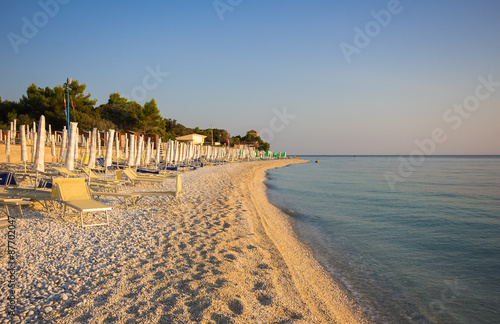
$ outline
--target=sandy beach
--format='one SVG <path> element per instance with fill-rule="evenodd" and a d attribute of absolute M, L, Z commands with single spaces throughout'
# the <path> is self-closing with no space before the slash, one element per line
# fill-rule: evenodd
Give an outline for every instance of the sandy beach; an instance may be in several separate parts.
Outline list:
<path fill-rule="evenodd" d="M 301 162 L 299 159 L 239 163 L 203 168 L 183 174 L 183 203 L 179 205 L 169 197 L 149 197 L 141 201 L 136 208 L 125 209 L 114 197 L 101 200 L 114 207 L 110 214 L 110 226 L 81 229 L 75 216 L 62 219 L 60 211 L 48 213 L 41 209 L 27 209 L 24 218 L 17 221 L 16 238 L 18 250 L 17 297 L 17 321 L 26 322 L 68 323 L 334 323 L 364 323 L 368 322 L 341 287 L 335 283 L 313 257 L 311 251 L 296 238 L 289 217 L 268 202 L 265 192 L 265 170 Z M 7 277 L 6 229 L 2 229 L 0 277 Z M 6 324 L 7 284 L 4 280 L 0 288 L 0 317 L 5 318 L 0 322 Z M 159 189 L 143 184 L 126 189 L 132 191 Z"/>

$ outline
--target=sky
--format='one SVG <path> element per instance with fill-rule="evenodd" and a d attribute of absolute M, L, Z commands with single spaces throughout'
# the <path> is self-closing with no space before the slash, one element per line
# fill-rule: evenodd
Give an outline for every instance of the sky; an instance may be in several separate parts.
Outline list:
<path fill-rule="evenodd" d="M 273 151 L 285 151 L 290 154 L 375 155 L 500 154 L 500 1 L 496 0 L 386 0 L 382 1 L 318 0 L 218 0 L 202 1 L 186 0 L 100 1 L 50 0 L 32 1 L 0 0 L 0 97 L 4 100 L 18 101 L 32 82 L 40 87 L 55 87 L 72 78 L 87 85 L 86 91 L 99 105 L 107 102 L 110 94 L 116 92 L 142 104 L 154 98 L 163 117 L 174 119 L 188 127 L 228 129 L 232 136 L 245 135 L 248 130 L 257 130 Z"/>

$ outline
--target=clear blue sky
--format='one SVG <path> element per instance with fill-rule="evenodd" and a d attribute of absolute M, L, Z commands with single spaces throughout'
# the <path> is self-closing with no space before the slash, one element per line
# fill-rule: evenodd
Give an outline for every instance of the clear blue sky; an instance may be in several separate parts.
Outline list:
<path fill-rule="evenodd" d="M 155 99 L 164 117 L 176 119 L 187 127 L 225 128 L 233 135 L 244 135 L 250 128 L 260 131 L 275 151 L 286 151 L 293 154 L 410 154 L 419 147 L 415 141 L 427 142 L 427 151 L 436 154 L 500 154 L 500 75 L 500 0 L 462 1 L 403 0 L 399 1 L 255 0 L 220 0 L 221 8 L 218 14 L 213 1 L 93 1 L 57 0 L 27 1 L 2 0 L 0 4 L 0 96 L 5 100 L 18 100 L 32 82 L 41 87 L 61 85 L 69 77 L 87 85 L 87 92 L 101 104 L 106 103 L 110 93 L 117 92 L 130 98 L 134 90 L 139 103 Z M 470 109 L 451 110 L 466 101 Z M 488 79 L 491 74 L 489 87 L 482 85 L 478 78 Z M 432 140 L 432 132 L 440 127 L 441 135 Z M 158 70 L 157 79 L 151 78 L 149 70 Z M 370 35 L 355 38 L 358 29 Z M 355 46 L 355 51 L 345 55 L 344 50 Z M 27 21 L 36 27 L 35 31 L 25 26 Z M 389 14 L 380 14 L 378 23 L 372 12 Z"/>

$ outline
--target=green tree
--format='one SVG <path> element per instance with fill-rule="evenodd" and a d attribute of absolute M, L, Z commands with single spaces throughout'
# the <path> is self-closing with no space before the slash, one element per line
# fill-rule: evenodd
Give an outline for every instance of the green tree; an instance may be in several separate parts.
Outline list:
<path fill-rule="evenodd" d="M 67 124 L 67 120 L 65 116 L 65 103 L 66 93 L 63 87 L 64 85 L 54 87 L 53 89 L 48 87 L 42 88 L 32 84 L 27 88 L 26 95 L 23 95 L 19 102 L 19 109 L 17 112 L 20 116 L 25 115 L 32 120 L 38 120 L 41 115 L 45 115 L 46 122 L 54 127 L 54 129 L 61 129 Z M 94 127 L 100 127 L 112 125 L 108 122 L 102 120 L 99 114 L 94 107 L 97 101 L 96 99 L 91 99 L 91 94 L 85 94 L 86 84 L 79 84 L 78 80 L 73 80 L 70 86 L 71 88 L 69 92 L 70 98 L 69 102 L 70 108 L 70 121 L 78 122 L 79 129 L 87 131 Z"/>
<path fill-rule="evenodd" d="M 117 93 L 112 93 L 109 97 L 108 102 L 98 107 L 97 110 L 103 119 L 110 121 L 114 124 L 115 130 L 120 131 L 138 131 L 139 113 L 142 107 L 134 101 L 127 101 L 127 99 L 122 97 Z"/>
<path fill-rule="evenodd" d="M 165 124 L 156 103 L 154 99 L 151 99 L 151 101 L 145 103 L 143 107 L 138 111 L 138 118 L 137 129 L 142 133 L 150 133 L 157 134 L 163 136 L 165 133 Z"/>

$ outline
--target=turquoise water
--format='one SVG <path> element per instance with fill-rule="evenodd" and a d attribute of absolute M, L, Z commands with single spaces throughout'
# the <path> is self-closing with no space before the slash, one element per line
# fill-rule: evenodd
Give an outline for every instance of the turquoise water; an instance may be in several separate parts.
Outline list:
<path fill-rule="evenodd" d="M 306 156 L 311 163 L 294 165 L 269 171 L 267 184 L 270 201 L 290 214 L 300 238 L 313 249 L 316 257 L 330 272 L 335 279 L 343 284 L 375 322 L 402 323 L 500 323 L 500 157 L 427 157 L 411 170 L 401 168 L 402 162 L 396 157 L 370 157 Z M 400 181 L 391 186 L 386 177 L 387 171 L 399 176 Z"/>

